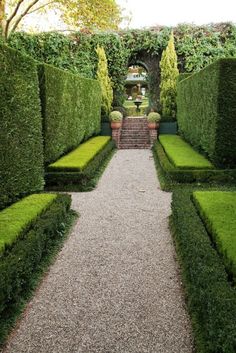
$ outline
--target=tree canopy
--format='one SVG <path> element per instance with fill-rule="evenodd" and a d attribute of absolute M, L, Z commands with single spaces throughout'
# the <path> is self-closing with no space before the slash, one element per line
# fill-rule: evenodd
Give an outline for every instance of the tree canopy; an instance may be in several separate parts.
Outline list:
<path fill-rule="evenodd" d="M 37 12 L 44 12 L 52 9 L 56 9 L 60 11 L 63 21 L 67 24 L 73 26 L 74 29 L 98 30 L 117 29 L 121 19 L 121 10 L 115 0 L 0 0 L 0 25 L 2 29 L 3 36 L 7 39 L 12 32 L 14 32 L 25 17 Z"/>

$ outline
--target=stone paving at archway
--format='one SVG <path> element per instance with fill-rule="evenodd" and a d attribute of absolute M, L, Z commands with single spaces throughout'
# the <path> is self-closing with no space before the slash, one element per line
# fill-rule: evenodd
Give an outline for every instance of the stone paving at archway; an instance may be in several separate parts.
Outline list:
<path fill-rule="evenodd" d="M 189 353 L 193 351 L 190 323 L 185 306 L 173 242 L 168 227 L 168 218 L 170 214 L 171 194 L 160 190 L 152 157 L 151 150 L 119 150 L 112 159 L 97 188 L 89 193 L 73 193 L 73 208 L 79 212 L 81 216 L 64 246 L 26 311 L 21 321 L 9 341 L 4 353 L 154 353 Z"/>

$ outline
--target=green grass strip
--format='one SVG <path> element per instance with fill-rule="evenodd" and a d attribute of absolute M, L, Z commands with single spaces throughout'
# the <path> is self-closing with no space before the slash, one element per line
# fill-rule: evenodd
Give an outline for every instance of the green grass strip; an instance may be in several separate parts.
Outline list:
<path fill-rule="evenodd" d="M 60 169 L 66 171 L 82 171 L 97 154 L 108 144 L 111 139 L 111 136 L 98 136 L 93 138 L 92 138 L 87 141 L 71 152 L 57 161 L 49 165 L 48 169 L 52 171 Z"/>
<path fill-rule="evenodd" d="M 16 203 L 5 209 L 0 212 L 0 254 L 4 251 L 5 247 L 11 246 L 24 231 L 36 220 L 38 216 L 48 208 L 57 196 L 56 194 L 33 194 Z"/>
<path fill-rule="evenodd" d="M 175 135 L 160 135 L 159 139 L 169 159 L 174 166 L 180 169 L 212 169 L 214 168 L 213 164 L 209 161 L 203 156 L 197 152 L 187 143 L 179 136 Z"/>
<path fill-rule="evenodd" d="M 211 235 L 217 247 L 217 249 L 223 256 L 226 267 L 232 274 L 236 281 L 236 192 L 218 191 L 195 191 L 193 194 L 194 201 L 208 231 Z"/>

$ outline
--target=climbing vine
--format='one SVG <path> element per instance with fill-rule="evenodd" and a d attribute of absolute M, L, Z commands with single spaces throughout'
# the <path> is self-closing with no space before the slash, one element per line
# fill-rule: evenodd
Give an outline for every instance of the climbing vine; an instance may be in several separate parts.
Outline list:
<path fill-rule="evenodd" d="M 117 106 L 121 105 L 123 100 L 124 84 L 127 72 L 127 67 L 131 57 L 135 60 L 135 58 L 141 51 L 156 55 L 161 56 L 162 50 L 166 48 L 172 28 L 166 27 L 160 27 L 142 30 L 129 30 L 117 32 L 104 32 L 92 33 L 88 32 L 72 33 L 68 36 L 55 32 L 32 35 L 20 32 L 12 35 L 9 39 L 9 45 L 19 50 L 32 56 L 36 59 L 76 73 L 86 77 L 93 78 L 96 76 L 97 64 L 97 56 L 95 52 L 97 45 L 104 47 L 108 62 L 109 75 L 112 79 L 114 92 L 114 100 L 113 104 Z M 173 29 L 174 33 L 176 50 L 178 57 L 178 65 L 181 72 L 191 72 L 198 71 L 218 58 L 236 56 L 236 26 L 229 23 L 203 26 L 181 25 Z"/>

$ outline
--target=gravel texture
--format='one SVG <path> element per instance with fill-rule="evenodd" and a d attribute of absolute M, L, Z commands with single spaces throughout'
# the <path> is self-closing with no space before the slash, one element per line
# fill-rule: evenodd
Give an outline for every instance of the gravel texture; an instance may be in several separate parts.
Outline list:
<path fill-rule="evenodd" d="M 151 150 L 119 150 L 112 159 L 99 184 L 97 189 L 89 193 L 73 193 L 73 206 L 81 215 L 64 247 L 27 309 L 18 327 L 10 338 L 4 353 L 146 353 L 189 353 L 193 352 L 190 324 L 185 306 L 174 248 L 168 226 L 168 217 L 170 213 L 171 194 L 160 190 L 152 157 Z"/>

